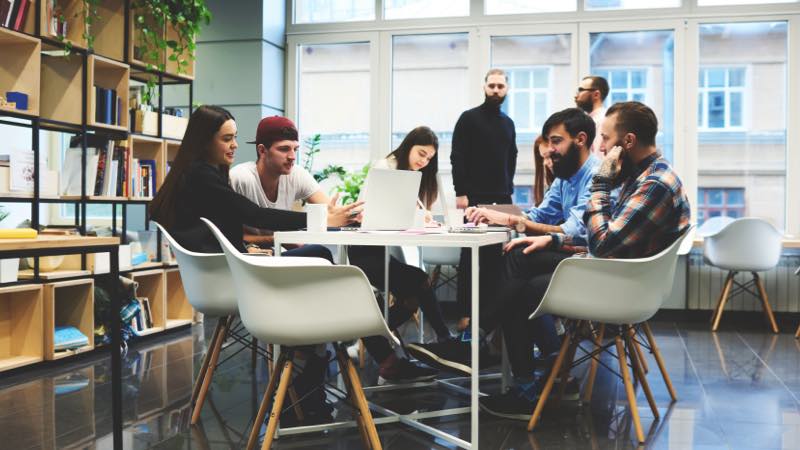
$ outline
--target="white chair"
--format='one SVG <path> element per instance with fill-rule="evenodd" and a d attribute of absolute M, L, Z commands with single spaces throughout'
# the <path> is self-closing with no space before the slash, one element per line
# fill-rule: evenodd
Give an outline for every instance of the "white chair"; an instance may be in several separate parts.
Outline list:
<path fill-rule="evenodd" d="M 661 252 L 651 257 L 635 259 L 607 259 L 574 257 L 563 260 L 556 268 L 548 288 L 538 308 L 531 314 L 530 319 L 546 314 L 558 315 L 573 322 L 565 335 L 560 351 L 551 370 L 528 425 L 528 430 L 532 431 L 540 417 L 556 378 L 560 374 L 562 378 L 558 399 L 563 394 L 570 368 L 576 352 L 582 329 L 592 321 L 616 327 L 614 342 L 605 347 L 615 346 L 621 376 L 624 383 L 637 437 L 641 443 L 645 440 L 638 411 L 633 387 L 626 360 L 626 354 L 630 359 L 634 375 L 642 386 L 655 417 L 659 417 L 649 386 L 641 366 L 630 331 L 636 324 L 642 324 L 665 381 L 669 379 L 660 354 L 646 321 L 652 317 L 671 293 L 679 249 L 688 231 Z M 599 358 L 599 349 L 591 354 Z M 587 296 L 587 288 L 592 294 Z"/>
<path fill-rule="evenodd" d="M 765 314 L 774 333 L 779 332 L 764 286 L 757 272 L 767 271 L 772 269 L 779 263 L 782 247 L 782 234 L 766 221 L 756 218 L 741 218 L 732 221 L 712 234 L 704 237 L 704 258 L 709 265 L 728 271 L 727 277 L 712 317 L 712 332 L 717 330 L 728 298 L 741 292 L 745 291 L 760 299 Z M 750 272 L 753 278 L 745 283 L 740 283 L 733 278 L 740 272 Z M 757 288 L 757 292 L 752 290 L 753 285 Z M 731 289 L 734 284 L 736 289 Z"/>
<path fill-rule="evenodd" d="M 262 449 L 270 449 L 293 369 L 293 351 L 289 346 L 302 346 L 334 342 L 341 371 L 351 401 L 357 412 L 356 420 L 365 448 L 380 449 L 381 444 L 355 368 L 341 342 L 365 336 L 383 335 L 395 345 L 400 345 L 388 328 L 377 305 L 368 279 L 359 268 L 352 266 L 335 266 L 320 258 L 283 257 L 279 258 L 249 258 L 239 253 L 213 223 L 203 218 L 221 244 L 233 278 L 241 319 L 251 334 L 263 341 L 282 346 L 276 368 L 271 376 L 249 438 L 247 449 L 253 449 L 272 397 L 275 394 Z"/>
<path fill-rule="evenodd" d="M 231 288 L 232 280 L 224 254 L 209 254 L 190 251 L 181 246 L 159 223 L 155 224 L 168 241 L 175 255 L 188 301 L 194 309 L 210 316 L 220 317 L 213 334 L 196 380 L 191 400 L 193 407 L 191 423 L 197 424 L 218 361 L 222 346 L 228 336 L 234 317 L 239 312 L 235 295 Z"/>
<path fill-rule="evenodd" d="M 795 334 L 795 338 L 800 338 L 800 324 L 797 329 Z M 797 267 L 799 268 L 795 271 L 795 275 L 800 276 L 800 267 Z"/>

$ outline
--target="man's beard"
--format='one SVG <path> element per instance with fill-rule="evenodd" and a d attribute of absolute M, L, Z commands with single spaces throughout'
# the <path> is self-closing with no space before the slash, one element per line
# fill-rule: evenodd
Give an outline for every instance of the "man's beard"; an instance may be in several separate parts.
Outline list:
<path fill-rule="evenodd" d="M 593 104 L 590 100 L 584 101 L 576 100 L 576 106 L 582 110 L 587 113 L 591 113 L 593 109 Z"/>
<path fill-rule="evenodd" d="M 504 101 L 506 97 L 505 96 L 493 95 L 486 95 L 485 93 L 485 102 L 490 105 L 497 107 L 500 107 Z"/>
<path fill-rule="evenodd" d="M 566 180 L 573 176 L 579 169 L 580 161 L 580 149 L 577 144 L 573 140 L 566 154 L 562 156 L 556 152 L 551 156 L 552 162 L 552 170 L 555 177 Z"/>

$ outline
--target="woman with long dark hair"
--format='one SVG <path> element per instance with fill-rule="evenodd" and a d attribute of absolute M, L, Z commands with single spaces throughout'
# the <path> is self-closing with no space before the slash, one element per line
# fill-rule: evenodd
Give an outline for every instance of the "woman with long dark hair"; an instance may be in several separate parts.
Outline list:
<path fill-rule="evenodd" d="M 230 112 L 220 106 L 204 105 L 196 109 L 191 116 L 181 144 L 164 182 L 149 206 L 150 218 L 160 223 L 186 248 L 193 251 L 216 253 L 222 251 L 212 233 L 199 219 L 204 216 L 216 224 L 232 244 L 243 252 L 243 225 L 274 230 L 296 230 L 306 226 L 306 213 L 267 208 L 262 208 L 236 192 L 230 187 L 228 173 L 238 146 L 236 122 Z M 357 204 L 330 209 L 328 221 L 331 226 L 339 226 L 349 222 Z M 328 251 L 326 255 L 316 255 L 331 259 Z"/>
<path fill-rule="evenodd" d="M 533 187 L 534 205 L 539 205 L 542 201 L 545 194 L 554 180 L 554 175 L 552 171 L 552 162 L 548 156 L 549 152 L 548 147 L 548 142 L 541 135 L 536 138 L 533 146 L 534 162 L 534 183 Z"/>
<path fill-rule="evenodd" d="M 406 264 L 394 256 L 390 256 L 389 270 L 390 290 L 396 300 L 389 311 L 389 328 L 394 329 L 407 321 L 419 307 L 430 322 L 439 342 L 450 338 L 450 332 L 445 324 L 434 293 L 429 283 L 426 273 L 419 268 Z M 423 172 L 418 198 L 427 211 L 437 199 L 438 191 L 436 176 L 438 168 L 438 137 L 430 128 L 422 126 L 414 129 L 406 136 L 398 147 L 385 158 L 374 163 L 372 168 L 399 170 L 411 170 Z M 363 339 L 367 349 L 380 366 L 379 375 L 387 381 L 420 381 L 434 377 L 436 372 L 413 364 L 407 360 L 397 358 L 386 339 L 382 337 L 372 337 Z M 351 264 L 359 267 L 364 271 L 373 286 L 384 290 L 384 249 L 379 247 L 351 246 L 348 251 Z"/>

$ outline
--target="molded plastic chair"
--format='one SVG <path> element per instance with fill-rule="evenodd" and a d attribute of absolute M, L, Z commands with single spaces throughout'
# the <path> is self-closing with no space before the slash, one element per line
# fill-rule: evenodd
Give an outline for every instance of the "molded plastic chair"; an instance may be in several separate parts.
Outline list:
<path fill-rule="evenodd" d="M 351 400 L 358 413 L 356 419 L 365 448 L 380 449 L 381 444 L 355 368 L 341 342 L 365 336 L 380 335 L 387 337 L 395 346 L 400 344 L 389 330 L 375 301 L 372 289 L 367 278 L 359 268 L 352 266 L 333 266 L 326 259 L 301 257 L 249 258 L 239 253 L 213 223 L 203 218 L 221 244 L 233 278 L 241 318 L 245 327 L 260 340 L 282 346 L 276 367 L 272 374 L 252 429 L 247 448 L 252 449 L 257 442 L 260 425 L 264 420 L 271 398 L 275 395 L 262 449 L 270 449 L 293 368 L 293 350 L 286 346 L 300 346 L 334 342 L 341 371 Z"/>
<path fill-rule="evenodd" d="M 742 291 L 748 292 L 760 299 L 766 317 L 774 334 L 779 332 L 764 286 L 757 272 L 772 270 L 779 262 L 782 246 L 782 234 L 769 223 L 759 218 L 741 218 L 732 221 L 713 234 L 706 236 L 704 240 L 704 258 L 709 265 L 729 271 L 712 318 L 712 332 L 717 330 L 728 298 Z M 740 283 L 733 278 L 740 272 L 750 272 L 753 278 L 745 283 Z M 757 286 L 757 292 L 752 291 L 751 286 Z M 731 293 L 731 287 L 735 284 L 736 288 Z"/>
<path fill-rule="evenodd" d="M 626 390 L 629 404 L 638 440 L 644 442 L 644 435 L 640 420 L 634 391 L 626 360 L 626 354 L 630 359 L 634 375 L 642 386 L 655 417 L 659 415 L 635 348 L 631 331 L 635 325 L 642 324 L 664 379 L 669 380 L 664 364 L 646 321 L 652 317 L 671 293 L 677 262 L 678 252 L 682 243 L 689 233 L 690 228 L 674 242 L 660 253 L 646 258 L 631 259 L 569 258 L 561 261 L 554 272 L 548 288 L 538 308 L 531 314 L 530 319 L 546 314 L 558 315 L 574 322 L 574 326 L 566 333 L 559 353 L 528 424 L 529 432 L 535 427 L 554 384 L 556 376 L 560 373 L 562 381 L 558 398 L 562 395 L 578 345 L 582 328 L 594 322 L 616 326 L 613 344 L 616 348 L 620 371 Z M 596 345 L 600 346 L 602 331 L 599 339 L 595 338 Z M 586 296 L 587 286 L 591 291 L 591 295 Z M 598 350 L 592 354 L 599 358 Z"/>
<path fill-rule="evenodd" d="M 798 326 L 798 327 L 795 334 L 795 338 L 800 338 L 800 326 Z M 800 276 L 800 267 L 797 267 L 799 268 L 795 271 L 795 275 Z"/>
<path fill-rule="evenodd" d="M 168 241 L 175 255 L 188 301 L 196 310 L 210 316 L 220 317 L 213 334 L 196 380 L 191 400 L 193 407 L 191 423 L 196 424 L 205 401 L 223 344 L 227 338 L 235 315 L 238 314 L 238 305 L 234 293 L 231 288 L 232 280 L 224 254 L 210 254 L 193 252 L 184 248 L 158 222 L 156 225 Z"/>

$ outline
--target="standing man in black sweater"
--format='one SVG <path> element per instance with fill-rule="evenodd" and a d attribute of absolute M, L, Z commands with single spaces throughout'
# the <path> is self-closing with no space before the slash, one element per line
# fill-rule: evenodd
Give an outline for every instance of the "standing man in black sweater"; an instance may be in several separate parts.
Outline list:
<path fill-rule="evenodd" d="M 479 106 L 463 112 L 455 125 L 452 142 L 451 161 L 457 208 L 462 209 L 480 204 L 511 204 L 517 156 L 516 134 L 513 120 L 500 110 L 508 91 L 507 75 L 502 69 L 493 68 L 486 73 L 484 86 L 485 102 Z M 468 249 L 463 249 L 460 257 L 457 298 L 462 318 L 457 325 L 458 329 L 466 330 L 468 325 L 470 289 L 470 254 Z M 491 270 L 500 267 L 501 245 L 480 248 L 480 282 L 482 293 L 492 290 L 490 280 L 497 279 Z"/>
<path fill-rule="evenodd" d="M 502 69 L 492 69 L 486 74 L 484 87 L 485 101 L 479 106 L 462 113 L 455 126 L 452 141 L 451 161 L 457 208 L 464 209 L 469 206 L 487 203 L 510 204 L 518 150 L 515 142 L 516 136 L 514 123 L 500 108 L 508 92 L 507 77 Z"/>

